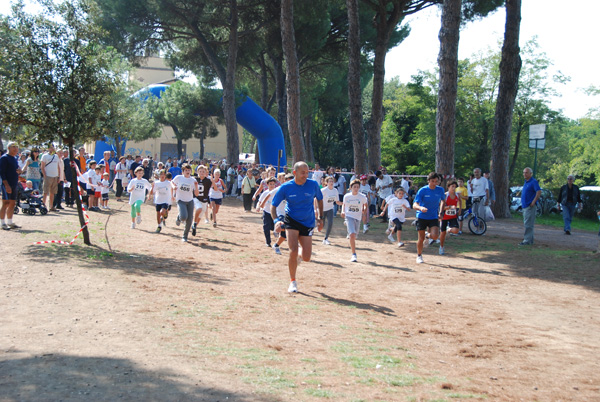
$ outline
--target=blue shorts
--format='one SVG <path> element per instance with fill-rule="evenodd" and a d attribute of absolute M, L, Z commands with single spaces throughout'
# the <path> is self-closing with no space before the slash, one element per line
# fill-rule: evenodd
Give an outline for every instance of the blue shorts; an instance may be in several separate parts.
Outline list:
<path fill-rule="evenodd" d="M 2 196 L 2 200 L 16 200 L 18 188 L 17 189 L 18 183 L 19 182 L 14 182 L 16 183 L 9 183 L 12 192 L 9 195 L 6 190 L 4 184 L 0 184 Z"/>
<path fill-rule="evenodd" d="M 162 203 L 164 204 L 155 204 L 156 212 L 160 212 L 163 209 L 168 210 L 170 207 L 170 205 L 166 203 Z"/>
<path fill-rule="evenodd" d="M 222 205 L 222 198 L 210 198 L 210 202 L 212 203 L 213 202 L 217 205 Z"/>

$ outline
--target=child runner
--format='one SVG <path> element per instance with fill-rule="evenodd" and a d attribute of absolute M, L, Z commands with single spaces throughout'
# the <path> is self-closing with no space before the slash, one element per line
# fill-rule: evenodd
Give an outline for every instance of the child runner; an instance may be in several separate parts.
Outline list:
<path fill-rule="evenodd" d="M 188 234 L 192 226 L 194 215 L 194 196 L 198 196 L 198 184 L 195 178 L 191 177 L 191 166 L 185 162 L 182 166 L 182 174 L 175 177 L 171 182 L 172 187 L 177 190 L 175 195 L 178 208 L 178 215 L 177 219 L 179 222 L 184 221 L 186 222 L 182 238 L 182 242 L 188 242 Z"/>
<path fill-rule="evenodd" d="M 298 263 L 303 260 L 310 261 L 312 250 L 312 236 L 315 223 L 314 197 L 318 199 L 318 211 L 317 228 L 321 231 L 323 224 L 323 210 L 322 195 L 318 183 L 308 179 L 309 169 L 305 162 L 300 161 L 295 163 L 293 171 L 294 179 L 280 186 L 272 201 L 271 210 L 272 217 L 277 214 L 276 206 L 286 199 L 287 202 L 284 219 L 286 234 L 290 251 L 288 266 L 291 281 L 287 292 L 298 292 L 296 274 Z M 301 256 L 299 256 L 299 244 L 302 249 Z"/>
<path fill-rule="evenodd" d="M 357 262 L 356 247 L 356 237 L 360 227 L 360 222 L 363 217 L 367 213 L 368 203 L 367 197 L 363 194 L 359 193 L 360 185 L 360 181 L 355 179 L 350 184 L 350 192 L 344 195 L 343 199 L 341 217 L 345 219 L 352 253 L 351 262 Z"/>
<path fill-rule="evenodd" d="M 397 246 L 401 248 L 405 244 L 401 241 L 402 225 L 405 221 L 405 214 L 406 210 L 411 209 L 408 200 L 405 198 L 406 194 L 404 188 L 399 187 L 394 194 L 388 197 L 384 202 L 382 209 L 387 206 L 387 210 L 389 219 L 389 225 L 386 234 L 388 234 L 388 239 L 391 243 L 395 243 L 394 234 L 396 234 L 397 240 Z M 382 211 L 381 216 L 385 216 L 385 211 Z"/>
<path fill-rule="evenodd" d="M 136 223 L 140 224 L 142 220 L 141 215 L 141 206 L 144 202 L 146 198 L 146 190 L 151 190 L 152 188 L 151 184 L 145 179 L 143 179 L 144 169 L 142 166 L 138 166 L 133 173 L 137 176 L 128 183 L 127 190 L 130 195 L 129 203 L 131 206 L 131 226 L 132 230 L 136 227 Z"/>
<path fill-rule="evenodd" d="M 280 204 L 276 206 L 276 218 L 278 221 L 274 226 L 274 231 L 276 236 L 279 236 L 276 242 L 273 246 L 274 251 L 278 255 L 282 255 L 279 247 L 286 239 L 286 233 L 283 227 L 284 223 L 283 222 L 285 214 L 285 210 L 287 203 L 284 199 Z M 283 182 L 284 183 L 294 179 L 293 174 L 289 173 L 284 175 Z M 273 197 L 280 188 L 281 187 L 275 187 Z"/>
<path fill-rule="evenodd" d="M 324 221 L 327 221 L 327 225 L 325 231 L 325 237 L 323 241 L 323 245 L 330 245 L 329 237 L 332 229 L 334 214 L 334 205 L 343 205 L 338 199 L 339 194 L 338 190 L 334 186 L 335 182 L 335 178 L 332 176 L 328 176 L 325 180 L 327 186 L 321 189 L 323 197 L 323 215 Z"/>
<path fill-rule="evenodd" d="M 95 176 L 96 175 L 95 170 L 97 163 L 93 160 L 89 162 L 89 168 L 86 174 L 87 181 L 86 186 L 88 197 L 88 211 L 97 211 L 96 203 L 97 201 L 95 195 L 95 185 L 96 181 Z"/>
<path fill-rule="evenodd" d="M 192 228 L 192 235 L 195 236 L 197 229 L 197 225 L 200 221 L 200 217 L 204 212 L 205 224 L 209 223 L 208 217 L 209 201 L 210 203 L 209 192 L 213 182 L 207 177 L 208 173 L 208 169 L 203 165 L 199 165 L 197 169 L 198 176 L 197 180 L 199 193 L 194 199 L 195 214 L 194 221 Z"/>
<path fill-rule="evenodd" d="M 217 227 L 217 214 L 222 203 L 223 195 L 226 190 L 225 184 L 220 177 L 221 172 L 220 169 L 215 169 L 213 176 L 211 187 L 209 192 L 209 196 L 212 212 L 213 227 Z"/>
<path fill-rule="evenodd" d="M 425 240 L 425 231 L 429 227 L 430 239 L 435 241 L 439 235 L 439 228 L 438 213 L 440 205 L 445 196 L 443 188 L 438 186 L 439 180 L 438 173 L 432 172 L 428 175 L 428 185 L 421 188 L 417 193 L 412 207 L 417 211 L 416 215 L 417 219 L 416 228 L 418 232 L 417 255 L 416 261 L 419 265 L 424 262 L 422 256 L 423 244 Z"/>
<path fill-rule="evenodd" d="M 274 195 L 274 190 L 276 187 L 277 178 L 271 177 L 267 180 L 268 187 L 267 192 L 264 192 L 264 199 L 259 203 L 259 207 L 263 210 L 263 230 L 267 246 L 271 248 L 271 231 L 274 230 L 274 221 L 271 215 L 271 201 Z"/>
<path fill-rule="evenodd" d="M 442 220 L 439 254 L 444 255 L 445 254 L 444 247 L 446 235 L 446 231 L 455 234 L 457 234 L 459 230 L 459 225 L 457 217 L 461 215 L 461 203 L 460 196 L 455 192 L 458 185 L 456 181 L 453 181 L 448 184 L 448 190 L 444 201 L 442 201 L 442 206 L 440 212 L 440 217 Z"/>
<path fill-rule="evenodd" d="M 154 200 L 156 212 L 156 217 L 158 225 L 155 233 L 159 233 L 164 226 L 164 222 L 168 216 L 168 212 L 173 196 L 173 191 L 171 183 L 166 180 L 166 171 L 162 168 L 158 173 L 158 180 L 153 183 L 150 196 L 154 195 Z"/>
<path fill-rule="evenodd" d="M 464 184 L 464 178 L 460 177 L 457 181 L 458 185 L 456 189 L 456 193 L 460 200 L 460 207 L 461 211 L 466 211 L 466 201 L 469 197 L 468 196 L 468 191 Z M 458 234 L 462 234 L 463 217 L 461 213 L 458 217 L 459 227 Z"/>
<path fill-rule="evenodd" d="M 107 210 L 111 209 L 108 206 L 109 197 L 110 181 L 109 183 L 110 175 L 110 174 L 106 172 L 102 174 L 101 189 L 101 208 Z"/>
<path fill-rule="evenodd" d="M 368 176 L 364 174 L 360 176 L 360 185 L 359 192 L 364 195 L 367 199 L 367 208 L 369 208 L 371 196 L 371 188 L 367 182 Z M 370 215 L 368 209 L 365 215 L 363 227 L 363 234 L 367 233 L 370 227 L 369 220 L 370 222 Z"/>

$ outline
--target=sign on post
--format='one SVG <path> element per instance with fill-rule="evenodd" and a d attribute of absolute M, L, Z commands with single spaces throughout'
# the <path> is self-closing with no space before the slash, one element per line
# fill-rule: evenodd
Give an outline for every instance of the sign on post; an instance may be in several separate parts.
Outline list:
<path fill-rule="evenodd" d="M 536 125 L 530 125 L 529 128 L 529 140 L 541 140 L 545 138 L 545 131 L 546 125 L 544 124 L 538 124 Z"/>
<path fill-rule="evenodd" d="M 529 142 L 529 148 L 536 149 L 545 149 L 545 139 L 530 139 Z"/>

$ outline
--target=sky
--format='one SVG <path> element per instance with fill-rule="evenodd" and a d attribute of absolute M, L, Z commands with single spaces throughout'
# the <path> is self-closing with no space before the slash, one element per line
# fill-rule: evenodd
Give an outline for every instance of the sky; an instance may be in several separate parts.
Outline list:
<path fill-rule="evenodd" d="M 522 0 L 522 17 L 520 31 L 520 42 L 521 46 L 536 35 L 540 51 L 544 52 L 553 63 L 554 72 L 559 71 L 572 79 L 568 84 L 553 86 L 563 96 L 551 99 L 551 108 L 562 109 L 565 115 L 573 119 L 584 117 L 590 108 L 600 106 L 600 96 L 592 97 L 585 94 L 582 90 L 592 85 L 600 88 L 600 54 L 597 43 L 600 38 L 600 25 L 597 20 L 600 13 L 600 0 L 581 0 L 569 2 L 554 0 Z M 411 33 L 407 39 L 389 52 L 386 58 L 386 81 L 397 76 L 404 83 L 409 82 L 412 76 L 420 70 L 430 71 L 436 67 L 439 45 L 438 35 L 441 22 L 441 14 L 438 8 L 432 7 L 409 17 L 405 21 L 411 26 Z M 503 38 L 506 13 L 502 7 L 500 10 L 482 20 L 466 24 L 460 34 L 459 59 L 468 58 L 480 51 L 484 52 L 489 48 L 499 52 Z"/>
<path fill-rule="evenodd" d="M 592 97 L 585 94 L 582 90 L 592 85 L 600 88 L 600 54 L 597 43 L 600 38 L 600 25 L 597 21 L 600 10 L 600 0 L 580 0 L 568 2 L 561 0 L 522 0 L 522 16 L 520 36 L 521 46 L 536 35 L 541 51 L 545 52 L 554 65 L 554 71 L 559 71 L 572 79 L 567 85 L 554 86 L 563 96 L 551 99 L 551 106 L 555 109 L 562 109 L 566 116 L 575 119 L 585 116 L 590 108 L 598 108 L 600 104 L 600 96 Z M 397 76 L 404 83 L 409 82 L 412 76 L 420 70 L 431 70 L 435 68 L 439 47 L 438 35 L 441 15 L 438 8 L 431 7 L 404 20 L 411 26 L 411 33 L 407 39 L 389 52 L 386 58 L 386 81 Z M 503 37 L 505 20 L 505 9 L 500 10 L 482 20 L 469 23 L 461 30 L 459 49 L 459 59 L 468 58 L 479 52 L 484 52 L 489 48 L 498 50 Z M 0 14 L 10 14 L 10 0 L 0 0 Z"/>

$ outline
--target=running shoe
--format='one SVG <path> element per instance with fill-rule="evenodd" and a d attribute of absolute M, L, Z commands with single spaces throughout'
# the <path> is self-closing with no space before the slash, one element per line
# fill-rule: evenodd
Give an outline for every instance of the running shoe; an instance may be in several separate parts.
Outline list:
<path fill-rule="evenodd" d="M 268 243 L 266 243 L 266 246 L 270 248 L 272 247 L 272 245 Z"/>
<path fill-rule="evenodd" d="M 417 255 L 416 262 L 417 264 L 421 264 L 424 263 L 423 257 L 419 255 L 418 257 Z"/>
<path fill-rule="evenodd" d="M 328 239 L 324 239 L 323 241 L 323 245 L 331 245 L 330 241 Z"/>
<path fill-rule="evenodd" d="M 386 234 L 387 235 L 388 235 L 392 232 L 390 227 L 388 227 L 385 232 Z"/>
<path fill-rule="evenodd" d="M 136 226 L 134 221 L 133 223 L 132 221 L 131 225 L 131 229 L 135 229 Z"/>
<path fill-rule="evenodd" d="M 143 221 L 142 220 L 141 215 L 138 215 L 136 218 L 136 223 L 139 224 Z"/>
<path fill-rule="evenodd" d="M 160 233 L 162 228 L 160 225 L 156 228 L 155 233 Z"/>
<path fill-rule="evenodd" d="M 217 223 L 215 221 L 213 224 L 214 229 L 215 228 L 217 227 Z"/>
<path fill-rule="evenodd" d="M 397 247 L 403 247 L 404 245 L 404 243 L 402 242 L 398 242 L 397 245 Z"/>
<path fill-rule="evenodd" d="M 196 223 L 195 222 L 192 226 L 192 231 L 191 229 L 192 235 L 192 236 L 196 236 L 197 231 L 196 227 Z"/>
<path fill-rule="evenodd" d="M 282 254 L 280 248 L 280 247 L 275 244 L 274 246 L 273 244 L 273 249 L 277 255 L 281 255 Z"/>
<path fill-rule="evenodd" d="M 12 223 L 7 225 L 12 229 L 20 229 L 21 227 L 22 226 L 15 224 L 17 223 Z"/>
<path fill-rule="evenodd" d="M 428 239 L 428 245 L 430 245 L 434 243 L 435 241 L 436 243 L 436 240 L 430 239 Z"/>
<path fill-rule="evenodd" d="M 179 215 L 178 215 L 176 219 L 176 226 L 180 226 L 180 222 L 181 223 Z"/>
<path fill-rule="evenodd" d="M 445 255 L 445 251 L 443 246 L 442 248 L 440 245 L 439 250 L 439 255 Z"/>
<path fill-rule="evenodd" d="M 390 242 L 392 243 L 396 242 L 395 241 L 393 234 L 394 233 L 389 233 L 387 237 Z"/>
<path fill-rule="evenodd" d="M 297 284 L 296 281 L 291 281 L 291 282 L 288 288 L 288 292 L 290 293 L 294 293 L 298 292 Z"/>
<path fill-rule="evenodd" d="M 7 224 L 2 224 L 2 229 L 5 230 L 11 230 L 11 227 Z"/>
<path fill-rule="evenodd" d="M 357 262 L 357 256 L 356 254 L 352 254 L 350 261 L 351 262 Z"/>
<path fill-rule="evenodd" d="M 182 242 L 188 242 L 188 239 L 186 237 L 182 237 Z"/>
<path fill-rule="evenodd" d="M 209 224 L 209 220 L 207 219 L 205 219 L 204 222 L 205 224 Z"/>
<path fill-rule="evenodd" d="M 364 225 L 363 228 L 363 234 L 366 234 L 369 230 L 369 225 Z"/>

